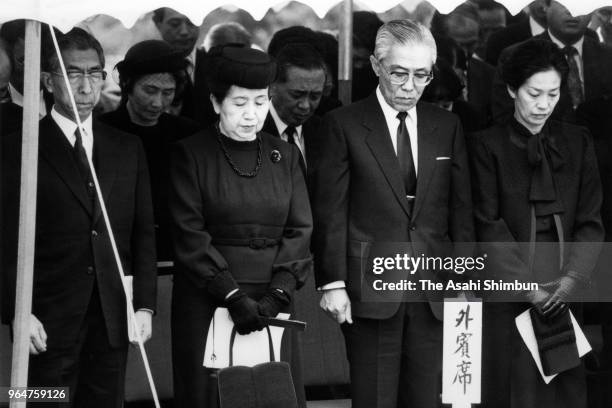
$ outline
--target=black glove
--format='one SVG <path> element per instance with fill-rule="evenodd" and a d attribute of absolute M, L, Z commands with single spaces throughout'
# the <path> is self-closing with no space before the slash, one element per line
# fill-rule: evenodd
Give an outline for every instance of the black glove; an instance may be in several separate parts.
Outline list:
<path fill-rule="evenodd" d="M 230 296 L 225 302 L 235 326 L 237 332 L 242 335 L 248 334 L 254 331 L 261 330 L 265 326 L 258 312 L 258 303 L 249 297 L 243 291 L 239 290 Z"/>
<path fill-rule="evenodd" d="M 556 289 L 543 307 L 544 314 L 546 317 L 551 319 L 556 317 L 567 310 L 567 303 L 578 287 L 578 280 L 568 276 L 563 276 L 558 280 L 558 284 Z"/>
<path fill-rule="evenodd" d="M 257 302 L 257 307 L 260 315 L 267 317 L 276 317 L 280 311 L 285 307 L 290 304 L 290 299 L 289 295 L 285 292 L 278 289 L 272 288 Z"/>
<path fill-rule="evenodd" d="M 527 292 L 526 297 L 528 302 L 532 304 L 536 310 L 541 316 L 545 316 L 544 310 L 544 306 L 548 300 L 551 296 L 550 293 L 545 290 L 540 288 L 540 289 Z"/>

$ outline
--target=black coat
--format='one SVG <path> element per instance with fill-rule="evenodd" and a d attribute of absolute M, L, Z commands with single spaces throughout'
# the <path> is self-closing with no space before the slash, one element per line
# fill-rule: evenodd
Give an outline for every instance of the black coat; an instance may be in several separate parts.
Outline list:
<path fill-rule="evenodd" d="M 138 136 L 143 144 L 150 175 L 156 231 L 157 257 L 159 261 L 173 261 L 170 226 L 170 218 L 167 207 L 168 199 L 170 149 L 173 143 L 197 132 L 200 128 L 199 123 L 186 118 L 163 113 L 155 126 L 149 127 L 140 126 L 133 123 L 125 106 L 120 106 L 117 110 L 100 116 L 99 120 L 106 123 L 119 130 Z M 160 269 L 161 273 L 167 269 Z"/>
<path fill-rule="evenodd" d="M 487 272 L 494 278 L 532 282 L 533 277 L 528 267 L 528 247 L 517 243 L 530 243 L 531 217 L 529 197 L 531 173 L 526 151 L 510 140 L 509 125 L 492 127 L 474 135 L 471 159 L 474 190 L 474 201 L 477 237 L 479 242 L 508 243 L 500 245 L 501 251 L 495 254 L 496 265 Z M 546 126 L 564 162 L 558 167 L 551 166 L 555 186 L 564 208 L 560 216 L 566 248 L 562 273 L 572 272 L 585 281 L 589 280 L 601 248 L 599 244 L 605 236 L 600 214 L 602 198 L 601 185 L 592 141 L 587 129 L 563 122 L 550 121 Z M 488 246 L 491 251 L 496 249 Z"/>
<path fill-rule="evenodd" d="M 123 289 L 99 206 L 93 206 L 72 154 L 72 147 L 53 119 L 48 115 L 40 123 L 35 257 L 32 313 L 42 322 L 48 335 L 48 347 L 53 348 L 75 343 L 97 281 L 104 317 L 111 346 L 118 347 L 127 344 L 126 306 Z M 155 310 L 156 292 L 155 244 L 149 179 L 146 160 L 142 146 L 136 137 L 120 132 L 94 120 L 93 124 L 94 144 L 94 159 L 101 188 L 125 273 L 134 276 L 134 307 Z M 8 284 L 4 286 L 2 317 L 6 324 L 13 318 L 19 200 L 21 143 L 18 136 L 11 138 L 5 146 L 2 174 L 2 197 L 4 202 L 3 249 L 3 271 Z"/>

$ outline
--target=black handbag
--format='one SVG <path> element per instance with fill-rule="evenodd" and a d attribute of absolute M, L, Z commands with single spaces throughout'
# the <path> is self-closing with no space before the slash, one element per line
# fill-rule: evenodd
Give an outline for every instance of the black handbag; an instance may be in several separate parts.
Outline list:
<path fill-rule="evenodd" d="M 233 365 L 233 351 L 236 334 L 235 328 L 231 331 L 229 357 L 230 367 L 220 369 L 215 373 L 218 392 L 218 407 L 223 408 L 297 408 L 298 404 L 290 368 L 288 363 L 275 361 L 275 356 L 270 329 L 266 326 L 268 337 L 270 362 L 260 364 L 250 367 Z"/>

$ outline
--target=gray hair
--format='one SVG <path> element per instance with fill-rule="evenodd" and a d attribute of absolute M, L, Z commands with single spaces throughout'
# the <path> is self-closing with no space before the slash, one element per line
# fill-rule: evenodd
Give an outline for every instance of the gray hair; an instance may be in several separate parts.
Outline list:
<path fill-rule="evenodd" d="M 386 23 L 379 28 L 376 37 L 374 53 L 375 58 L 380 61 L 385 57 L 392 45 L 396 44 L 409 45 L 422 45 L 430 48 L 432 56 L 432 65 L 435 64 L 437 55 L 437 47 L 433 36 L 428 28 L 421 24 L 407 19 L 393 20 Z"/>

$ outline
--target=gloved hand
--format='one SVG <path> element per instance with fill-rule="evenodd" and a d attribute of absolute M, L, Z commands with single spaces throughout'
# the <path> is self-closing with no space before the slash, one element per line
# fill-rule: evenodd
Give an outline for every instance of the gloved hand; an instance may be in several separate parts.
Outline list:
<path fill-rule="evenodd" d="M 549 292 L 541 288 L 540 289 L 527 292 L 526 297 L 528 302 L 532 304 L 536 310 L 540 315 L 545 316 L 544 310 L 544 306 L 548 300 L 551 296 Z"/>
<path fill-rule="evenodd" d="M 567 303 L 575 292 L 578 286 L 578 281 L 574 278 L 568 276 L 564 276 L 559 279 L 557 288 L 546 302 L 543 307 L 544 316 L 551 319 L 556 317 L 567 310 Z"/>
<path fill-rule="evenodd" d="M 257 303 L 257 307 L 260 315 L 267 317 L 276 317 L 280 311 L 285 307 L 290 304 L 290 296 L 286 292 L 273 288 L 271 288 Z"/>
<path fill-rule="evenodd" d="M 237 332 L 242 335 L 248 334 L 254 331 L 261 330 L 265 326 L 259 314 L 257 304 L 254 300 L 247 296 L 242 290 L 239 290 L 230 296 L 225 302 L 231 317 L 233 321 Z"/>

